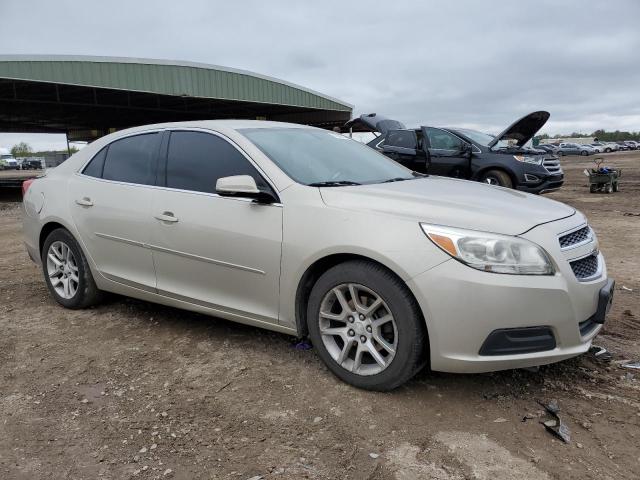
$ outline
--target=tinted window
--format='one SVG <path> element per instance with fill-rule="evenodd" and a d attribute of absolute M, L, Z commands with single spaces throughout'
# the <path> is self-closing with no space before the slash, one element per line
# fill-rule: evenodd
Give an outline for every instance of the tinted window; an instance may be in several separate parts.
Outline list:
<path fill-rule="evenodd" d="M 455 150 L 459 150 L 462 146 L 462 141 L 454 135 L 446 131 L 435 128 L 427 128 L 426 131 L 432 149 Z"/>
<path fill-rule="evenodd" d="M 94 177 L 98 178 L 102 178 L 103 170 L 107 149 L 109 147 L 105 147 L 96 154 L 83 171 L 83 174 Z"/>
<path fill-rule="evenodd" d="M 384 145 L 416 149 L 417 145 L 417 137 L 415 131 L 411 130 L 394 130 L 388 132 Z"/>
<path fill-rule="evenodd" d="M 267 184 L 250 163 L 238 150 L 227 141 L 215 135 L 198 132 L 172 132 L 169 143 L 166 172 L 166 187 L 202 192 L 215 193 L 216 183 L 219 178 L 237 175 L 249 175 L 253 177 L 259 187 L 268 188 Z"/>
<path fill-rule="evenodd" d="M 104 179 L 120 181 L 138 184 L 145 184 L 150 185 L 155 183 L 155 164 L 154 160 L 156 155 L 160 134 L 156 133 L 137 135 L 112 142 L 109 146 L 104 165 L 103 176 Z"/>

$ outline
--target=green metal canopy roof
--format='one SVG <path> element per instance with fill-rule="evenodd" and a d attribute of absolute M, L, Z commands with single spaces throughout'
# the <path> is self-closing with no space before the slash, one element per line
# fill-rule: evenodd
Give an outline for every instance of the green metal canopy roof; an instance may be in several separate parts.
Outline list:
<path fill-rule="evenodd" d="M 330 96 L 275 78 L 247 71 L 207 64 L 149 59 L 81 56 L 0 55 L 0 131 L 45 132 L 70 132 L 75 139 L 92 139 L 114 130 L 136 125 L 172 121 L 226 118 L 263 119 L 311 124 L 328 128 L 341 125 L 350 118 L 353 106 Z"/>
<path fill-rule="evenodd" d="M 12 56 L 0 56 L 0 78 L 26 80 L 134 91 L 168 95 L 254 102 L 351 112 L 353 106 L 324 94 L 275 78 L 247 71 L 199 63 L 146 59 L 79 56 Z"/>

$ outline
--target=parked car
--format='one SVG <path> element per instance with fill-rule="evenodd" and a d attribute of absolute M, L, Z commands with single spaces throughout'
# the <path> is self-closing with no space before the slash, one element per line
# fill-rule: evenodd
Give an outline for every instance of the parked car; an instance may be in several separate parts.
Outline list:
<path fill-rule="evenodd" d="M 32 170 L 41 169 L 42 167 L 42 163 L 40 160 L 32 159 L 24 159 L 21 164 L 21 169 L 24 170 Z"/>
<path fill-rule="evenodd" d="M 610 149 L 611 152 L 618 151 L 620 150 L 620 145 L 615 142 L 606 142 L 607 146 L 610 147 L 611 151 Z M 605 152 L 609 153 L 606 148 L 605 147 Z"/>
<path fill-rule="evenodd" d="M 540 144 L 534 147 L 534 148 L 538 150 L 543 150 L 548 153 L 554 154 L 554 156 L 557 152 L 559 147 L 557 145 L 549 144 Z"/>
<path fill-rule="evenodd" d="M 64 307 L 75 309 L 95 304 L 104 290 L 311 339 L 316 352 L 334 374 L 350 384 L 367 389 L 389 390 L 408 380 L 426 363 L 435 371 L 478 372 L 534 366 L 563 360 L 587 351 L 606 318 L 614 289 L 595 235 L 584 216 L 568 204 L 479 183 L 417 174 L 366 146 L 334 132 L 298 125 L 275 122 L 221 120 L 152 125 L 120 131 L 96 140 L 44 176 L 24 182 L 23 225 L 26 247 L 31 258 L 40 265 L 51 296 Z"/>
<path fill-rule="evenodd" d="M 558 155 L 562 156 L 569 155 L 580 155 L 585 156 L 592 155 L 596 152 L 593 148 L 589 148 L 585 145 L 578 144 L 574 143 L 560 143 L 558 151 Z"/>
<path fill-rule="evenodd" d="M 17 169 L 19 168 L 17 160 L 10 154 L 4 154 L 0 155 L 0 161 L 1 161 L 0 165 L 2 165 L 2 169 L 6 170 Z"/>
<path fill-rule="evenodd" d="M 549 112 L 538 111 L 524 116 L 495 137 L 475 130 L 460 128 L 448 128 L 425 126 L 410 130 L 396 120 L 392 128 L 387 127 L 389 120 L 376 114 L 365 114 L 347 123 L 349 128 L 358 123 L 381 133 L 380 137 L 373 140 L 368 145 L 414 171 L 477 181 L 533 193 L 542 193 L 556 190 L 563 185 L 563 172 L 556 157 L 545 152 L 524 146 L 546 122 L 549 117 Z"/>
<path fill-rule="evenodd" d="M 618 142 L 614 142 L 619 146 L 619 150 L 622 151 L 626 151 L 630 150 L 630 149 L 629 145 L 625 144 L 627 143 L 623 141 L 616 141 Z"/>
<path fill-rule="evenodd" d="M 597 153 L 608 153 L 612 151 L 613 147 L 608 144 L 609 143 L 599 142 L 595 142 L 590 144 L 592 146 L 596 149 Z"/>
<path fill-rule="evenodd" d="M 634 141 L 625 141 L 624 143 L 628 146 L 630 150 L 634 150 L 638 149 L 639 145 L 638 142 Z"/>

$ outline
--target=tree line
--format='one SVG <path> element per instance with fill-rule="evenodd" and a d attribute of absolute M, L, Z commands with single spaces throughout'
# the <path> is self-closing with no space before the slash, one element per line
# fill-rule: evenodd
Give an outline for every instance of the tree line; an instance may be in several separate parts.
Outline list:
<path fill-rule="evenodd" d="M 50 150 L 40 151 L 34 151 L 32 147 L 28 143 L 24 142 L 20 142 L 12 147 L 10 151 L 13 156 L 17 158 L 22 157 L 39 157 L 57 153 L 60 153 L 57 151 Z M 79 149 L 74 146 L 70 146 L 70 154 L 76 153 Z M 61 151 L 66 153 L 66 150 Z"/>

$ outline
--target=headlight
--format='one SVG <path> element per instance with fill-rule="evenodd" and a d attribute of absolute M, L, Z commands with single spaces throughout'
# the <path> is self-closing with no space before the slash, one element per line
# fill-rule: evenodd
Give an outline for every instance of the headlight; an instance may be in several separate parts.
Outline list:
<path fill-rule="evenodd" d="M 512 157 L 518 161 L 528 163 L 539 165 L 541 165 L 543 161 L 543 157 L 530 156 L 522 155 L 515 155 Z"/>
<path fill-rule="evenodd" d="M 534 275 L 553 275 L 556 271 L 547 253 L 540 247 L 532 242 L 518 237 L 438 226 L 420 223 L 420 226 L 429 239 L 442 250 L 468 266 L 482 271 L 507 274 Z"/>

